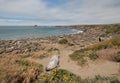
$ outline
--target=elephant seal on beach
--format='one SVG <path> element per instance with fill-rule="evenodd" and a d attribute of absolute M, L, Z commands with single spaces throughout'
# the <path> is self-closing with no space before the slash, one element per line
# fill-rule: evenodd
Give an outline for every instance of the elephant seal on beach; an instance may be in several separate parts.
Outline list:
<path fill-rule="evenodd" d="M 50 61 L 45 70 L 48 71 L 49 71 L 55 68 L 59 65 L 59 56 L 55 55 L 50 59 Z"/>

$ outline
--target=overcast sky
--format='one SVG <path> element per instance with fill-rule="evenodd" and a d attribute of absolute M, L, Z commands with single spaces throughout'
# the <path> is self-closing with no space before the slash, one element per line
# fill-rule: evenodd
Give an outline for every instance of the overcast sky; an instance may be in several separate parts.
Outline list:
<path fill-rule="evenodd" d="M 73 24 L 96 24 L 116 23 L 120 23 L 120 0 L 0 0 L 0 25 L 33 25 L 37 24 L 38 25 L 56 25 Z"/>

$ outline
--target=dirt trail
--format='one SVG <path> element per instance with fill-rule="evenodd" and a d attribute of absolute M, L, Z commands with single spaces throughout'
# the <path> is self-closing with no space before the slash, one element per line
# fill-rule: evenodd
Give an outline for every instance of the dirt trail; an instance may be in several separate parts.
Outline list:
<path fill-rule="evenodd" d="M 102 59 L 95 62 L 89 62 L 89 64 L 85 66 L 81 66 L 77 65 L 78 64 L 74 61 L 70 60 L 69 55 L 69 54 L 73 53 L 73 51 L 67 48 L 63 47 L 59 47 L 60 49 L 60 55 L 59 53 L 60 57 L 60 66 L 59 68 L 65 69 L 77 75 L 83 77 L 81 78 L 94 77 L 95 75 L 106 76 L 116 76 L 116 75 L 118 76 L 120 68 L 119 63 L 114 62 L 105 60 L 102 60 Z M 46 57 L 48 58 L 41 59 L 27 58 L 28 60 L 42 64 L 45 68 L 49 62 L 49 61 L 51 57 Z"/>

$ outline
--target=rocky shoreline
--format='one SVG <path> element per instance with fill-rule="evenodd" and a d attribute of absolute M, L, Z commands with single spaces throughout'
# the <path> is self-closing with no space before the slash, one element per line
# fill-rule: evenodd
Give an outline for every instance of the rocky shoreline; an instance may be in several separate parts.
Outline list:
<path fill-rule="evenodd" d="M 90 45 L 92 43 L 98 42 L 98 37 L 104 34 L 105 33 L 103 29 L 91 28 L 84 28 L 84 32 L 82 33 L 70 34 L 66 35 L 54 36 L 50 36 L 38 38 L 29 38 L 25 39 L 11 40 L 0 40 L 0 54 L 4 54 L 8 53 L 9 55 L 9 53 L 13 54 L 17 54 L 29 52 L 34 52 L 46 49 L 47 45 L 50 44 L 58 43 L 60 39 L 64 39 L 63 38 L 67 39 L 69 43 L 73 45 L 75 48 L 75 46 L 79 48 L 81 47 L 85 47 L 86 45 Z"/>

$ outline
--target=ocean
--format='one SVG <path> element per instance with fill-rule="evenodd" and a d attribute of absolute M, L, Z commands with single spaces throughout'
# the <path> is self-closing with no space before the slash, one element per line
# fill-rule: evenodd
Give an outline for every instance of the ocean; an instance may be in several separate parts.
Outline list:
<path fill-rule="evenodd" d="M 0 26 L 0 39 L 14 39 L 29 38 L 34 38 L 48 36 L 61 35 L 66 34 L 70 34 L 82 32 L 83 31 L 75 29 L 67 28 L 60 27 L 48 26 L 35 26 L 37 27 L 33 26 Z"/>

